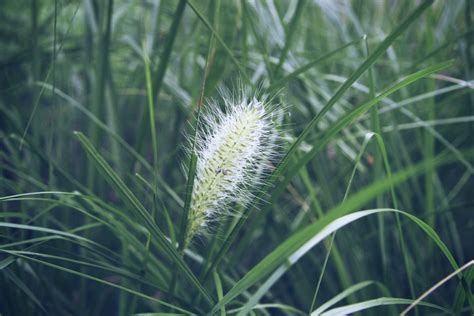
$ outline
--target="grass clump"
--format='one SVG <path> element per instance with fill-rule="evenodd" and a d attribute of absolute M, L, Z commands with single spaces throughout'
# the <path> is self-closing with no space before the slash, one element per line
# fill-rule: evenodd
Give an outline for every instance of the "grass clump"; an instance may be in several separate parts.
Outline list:
<path fill-rule="evenodd" d="M 127 315 L 139 313 L 217 315 L 306 315 L 362 313 L 367 314 L 473 314 L 472 219 L 474 100 L 472 91 L 473 7 L 470 1 L 355 1 L 120 1 L 2 1 L 0 13 L 0 265 L 0 315 Z M 244 84 L 232 87 L 237 79 Z"/>

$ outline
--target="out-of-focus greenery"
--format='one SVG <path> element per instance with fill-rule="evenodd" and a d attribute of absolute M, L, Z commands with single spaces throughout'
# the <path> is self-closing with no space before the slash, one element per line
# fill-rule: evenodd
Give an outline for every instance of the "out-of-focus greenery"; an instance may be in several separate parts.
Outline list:
<path fill-rule="evenodd" d="M 474 4 L 471 0 L 431 1 L 344 1 L 340 0 L 196 1 L 43 0 L 0 2 L 0 315 L 124 315 L 146 313 L 289 315 L 330 313 L 397 314 L 414 302 L 409 314 L 473 314 L 472 280 L 474 268 L 463 266 L 474 260 L 473 173 L 474 106 L 473 81 Z M 220 218 L 208 234 L 196 240 L 183 252 L 179 248 L 193 168 L 184 152 L 195 123 L 196 112 L 210 97 L 219 101 L 219 89 L 238 89 L 240 80 L 247 89 L 274 96 L 272 102 L 285 105 L 280 160 L 255 202 L 245 207 L 235 206 L 231 216 Z M 422 300 L 413 302 L 443 278 L 463 267 L 462 273 L 457 273 Z"/>

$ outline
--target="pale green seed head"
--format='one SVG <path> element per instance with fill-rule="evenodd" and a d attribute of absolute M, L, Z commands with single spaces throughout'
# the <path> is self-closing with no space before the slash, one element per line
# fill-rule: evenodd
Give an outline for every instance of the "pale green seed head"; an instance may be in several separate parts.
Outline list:
<path fill-rule="evenodd" d="M 216 220 L 226 212 L 230 203 L 246 203 L 251 199 L 253 190 L 257 184 L 261 184 L 275 151 L 275 139 L 277 135 L 276 129 L 264 102 L 256 99 L 248 100 L 243 98 L 235 104 L 227 102 L 225 112 L 221 111 L 217 105 L 211 105 L 202 120 L 203 127 L 199 130 L 196 141 L 198 160 L 191 201 L 188 232 L 186 238 L 187 245 L 193 237 L 208 226 L 209 222 Z"/>

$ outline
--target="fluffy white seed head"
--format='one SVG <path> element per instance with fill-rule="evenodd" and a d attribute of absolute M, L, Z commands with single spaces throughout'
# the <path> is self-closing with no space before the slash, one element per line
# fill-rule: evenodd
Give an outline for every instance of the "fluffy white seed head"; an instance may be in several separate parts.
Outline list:
<path fill-rule="evenodd" d="M 211 222 L 227 212 L 229 204 L 236 203 L 245 204 L 251 201 L 253 197 L 252 193 L 263 181 L 276 154 L 276 150 L 278 134 L 275 122 L 281 115 L 281 108 L 271 105 L 265 99 L 261 100 L 241 96 L 237 98 L 224 97 L 224 111 L 215 103 L 209 104 L 200 119 L 200 124 L 196 137 L 196 144 L 197 166 L 191 200 L 188 232 L 186 239 L 186 244 Z"/>

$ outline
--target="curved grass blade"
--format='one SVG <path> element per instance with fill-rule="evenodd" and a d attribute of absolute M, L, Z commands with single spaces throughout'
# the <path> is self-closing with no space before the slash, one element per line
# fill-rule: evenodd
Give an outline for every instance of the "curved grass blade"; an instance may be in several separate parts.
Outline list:
<path fill-rule="evenodd" d="M 329 235 L 341 228 L 359 219 L 370 215 L 388 212 L 394 212 L 406 216 L 418 225 L 436 244 L 441 250 L 455 270 L 458 269 L 458 265 L 449 250 L 432 228 L 416 217 L 408 213 L 399 210 L 391 209 L 380 209 L 361 211 L 342 216 L 332 220 L 337 214 L 341 215 L 350 212 L 350 208 L 342 204 L 317 222 L 306 227 L 294 234 L 268 255 L 241 279 L 235 285 L 213 309 L 215 311 L 236 297 L 242 292 L 257 282 L 266 275 L 277 267 L 280 266 L 273 275 L 279 277 L 303 256 L 307 252 Z M 366 189 L 356 195 L 365 194 L 368 190 Z M 355 198 L 353 198 L 347 201 L 349 202 Z M 359 203 L 357 200 L 353 203 Z M 368 189 L 372 189 L 372 185 Z"/>
<path fill-rule="evenodd" d="M 151 296 L 146 295 L 129 288 L 101 279 L 91 275 L 83 273 L 64 267 L 42 260 L 20 254 L 19 253 L 11 252 L 11 254 L 17 257 L 34 262 L 39 263 L 52 268 L 69 273 L 98 282 L 106 285 L 120 289 L 129 293 L 148 300 L 153 301 L 157 303 L 168 307 L 185 313 L 189 315 L 196 315 L 189 311 L 179 307 L 173 305 L 158 299 Z"/>
<path fill-rule="evenodd" d="M 385 297 L 374 299 L 349 305 L 336 308 L 321 314 L 313 314 L 316 315 L 332 316 L 341 315 L 346 315 L 354 313 L 376 307 L 387 305 L 406 305 L 410 304 L 414 301 L 410 299 L 397 298 Z M 421 305 L 442 311 L 443 312 L 450 315 L 453 313 L 447 309 L 437 305 L 428 303 L 424 303 L 419 305 Z"/>
<path fill-rule="evenodd" d="M 430 294 L 450 279 L 456 275 L 460 273 L 467 268 L 473 265 L 474 265 L 474 260 L 471 260 L 458 269 L 447 276 L 437 283 L 424 293 L 405 309 L 400 315 L 403 316 L 405 315 L 413 308 L 423 300 Z M 472 310 L 472 305 L 471 308 Z"/>
<path fill-rule="evenodd" d="M 268 255 L 242 278 L 224 297 L 213 309 L 215 311 L 235 298 L 235 297 L 270 273 L 279 266 L 291 264 L 293 260 L 297 259 L 309 249 L 300 249 L 308 246 L 305 244 L 312 240 L 315 235 L 319 233 L 328 225 L 342 216 L 362 206 L 374 197 L 390 188 L 425 170 L 430 165 L 440 163 L 440 160 L 429 163 L 424 163 L 407 169 L 396 174 L 390 179 L 381 180 L 354 195 L 354 196 L 328 213 L 316 222 L 302 229 L 294 234 Z M 432 238 L 438 245 L 448 258 L 453 268 L 457 268 L 456 262 L 445 245 L 441 241 L 435 232 L 431 230 L 430 233 L 434 234 Z M 408 217 L 413 220 L 410 214 L 402 213 Z M 424 226 L 419 226 L 426 231 L 430 231 Z M 414 221 L 420 225 L 421 220 Z M 325 229 L 326 237 L 329 229 Z M 389 210 L 391 211 L 402 212 L 397 210 Z M 381 212 L 376 210 L 375 212 Z"/>
<path fill-rule="evenodd" d="M 313 315 L 319 315 L 326 310 L 335 304 L 336 304 L 346 298 L 350 295 L 365 288 L 369 286 L 377 283 L 373 281 L 362 281 L 364 282 L 357 283 L 346 289 L 325 303 L 320 306 L 310 314 Z"/>
<path fill-rule="evenodd" d="M 277 309 L 290 312 L 291 313 L 293 313 L 297 315 L 308 315 L 308 314 L 294 307 L 288 305 L 275 303 L 276 304 L 261 304 L 255 305 L 251 310 L 255 310 Z M 232 314 L 238 312 L 242 310 L 242 308 L 238 308 L 238 309 L 229 310 L 228 314 Z"/>
<path fill-rule="evenodd" d="M 363 73 L 370 68 L 370 67 L 387 49 L 395 40 L 399 36 L 433 3 L 433 0 L 429 0 L 424 2 L 416 9 L 389 35 L 385 39 L 374 51 L 373 53 L 369 55 L 365 61 L 344 83 L 327 103 L 324 107 L 310 122 L 301 133 L 286 154 L 277 168 L 276 175 L 281 174 L 286 168 L 292 159 L 297 149 L 322 118 L 336 103 L 342 96 Z"/>
<path fill-rule="evenodd" d="M 88 261 L 73 259 L 66 257 L 58 256 L 42 253 L 28 251 L 6 250 L 0 249 L 0 252 L 8 253 L 12 256 L 18 254 L 33 257 L 39 257 L 46 258 L 54 260 L 60 260 L 65 262 L 72 263 L 76 264 L 80 266 L 84 266 L 112 273 L 131 280 L 140 284 L 147 285 L 164 293 L 167 293 L 166 289 L 159 285 L 143 278 L 141 275 L 134 273 L 130 271 L 130 267 L 125 267 L 126 269 L 117 266 L 117 263 L 112 263 L 102 262 L 99 264 L 89 258 L 86 258 L 90 260 Z M 180 297 L 173 297 L 179 301 L 180 301 Z"/>
<path fill-rule="evenodd" d="M 131 146 L 121 137 L 113 130 L 104 123 L 99 119 L 92 113 L 86 109 L 83 105 L 56 87 L 55 93 L 66 101 L 72 106 L 76 108 L 91 120 L 95 124 L 101 129 L 110 135 L 114 139 L 131 155 L 145 168 L 151 173 L 153 172 L 153 167 Z M 163 188 L 165 192 L 169 194 L 180 206 L 183 202 L 179 197 L 175 191 L 165 182 L 159 174 L 155 175 L 158 177 L 159 183 Z M 44 88 L 52 91 L 52 87 L 48 84 L 44 83 L 36 83 Z M 91 194 L 89 190 L 77 183 L 77 184 L 73 182 L 77 187 L 81 188 L 82 191 L 87 192 Z M 55 169 L 58 170 L 58 166 L 55 166 Z"/>
<path fill-rule="evenodd" d="M 105 160 L 97 151 L 83 134 L 79 132 L 75 132 L 75 134 L 78 138 L 84 149 L 88 154 L 92 162 L 103 176 L 108 183 L 113 187 L 116 192 L 123 200 L 139 217 L 145 226 L 168 256 L 170 258 L 176 263 L 177 267 L 183 274 L 198 290 L 203 296 L 208 304 L 213 304 L 213 299 L 211 296 L 198 280 L 183 260 L 174 247 L 163 234 L 158 226 L 154 222 L 151 216 L 135 195 L 130 190 Z"/>
<path fill-rule="evenodd" d="M 280 88 L 289 81 L 297 77 L 303 73 L 307 71 L 318 64 L 329 59 L 337 54 L 354 45 L 358 43 L 362 40 L 362 36 L 361 38 L 348 43 L 322 56 L 312 61 L 311 61 L 297 69 L 292 72 L 276 82 L 270 85 L 268 89 L 270 92 L 278 90 Z"/>
<path fill-rule="evenodd" d="M 442 63 L 432 66 L 412 74 L 406 77 L 397 83 L 386 89 L 373 99 L 357 107 L 347 114 L 334 124 L 325 132 L 321 138 L 317 138 L 317 143 L 313 145 L 312 149 L 297 160 L 278 185 L 272 194 L 273 197 L 278 196 L 302 167 L 312 159 L 320 149 L 324 147 L 334 135 L 348 125 L 355 119 L 369 110 L 383 99 L 404 87 L 422 78 L 447 68 L 452 65 L 452 61 Z M 275 177 L 282 173 L 281 169 L 275 172 Z"/>
<path fill-rule="evenodd" d="M 33 142 L 26 139 L 20 140 L 26 143 L 28 148 L 41 159 L 44 163 L 48 165 L 52 165 L 54 171 L 58 173 L 59 175 L 70 183 L 74 185 L 75 188 L 79 188 L 84 192 L 90 193 L 89 189 L 83 185 L 67 172 L 53 160 L 49 158 L 46 154 L 44 154 L 42 150 L 40 150 L 41 146 Z M 16 133 L 21 133 L 21 129 L 19 125 L 16 121 L 14 117 L 9 110 L 0 104 L 0 111 L 8 118 L 12 125 Z"/>
<path fill-rule="evenodd" d="M 8 278 L 22 291 L 23 291 L 28 298 L 33 302 L 46 314 L 49 314 L 39 300 L 29 288 L 17 275 L 12 272 L 8 270 L 3 271 L 7 277 Z"/>
<path fill-rule="evenodd" d="M 461 314 L 461 311 L 464 305 L 464 303 L 466 299 L 466 291 L 464 291 L 465 285 L 461 284 L 460 284 L 456 290 L 456 294 L 453 306 L 453 309 L 456 315 Z M 468 286 L 470 286 L 471 285 L 474 278 L 474 269 L 471 267 L 465 274 L 466 281 Z M 472 300 L 473 299 L 472 295 L 471 298 L 467 298 Z"/>
<path fill-rule="evenodd" d="M 97 243 L 89 239 L 70 233 L 57 230 L 53 229 L 36 226 L 29 225 L 19 224 L 4 222 L 0 222 L 0 227 L 5 227 L 19 229 L 27 230 L 36 231 L 52 234 L 60 235 L 61 236 L 73 238 L 81 241 L 97 245 Z"/>
<path fill-rule="evenodd" d="M 168 313 L 140 313 L 138 314 L 132 314 L 135 316 L 177 316 L 188 315 L 186 314 Z"/>

